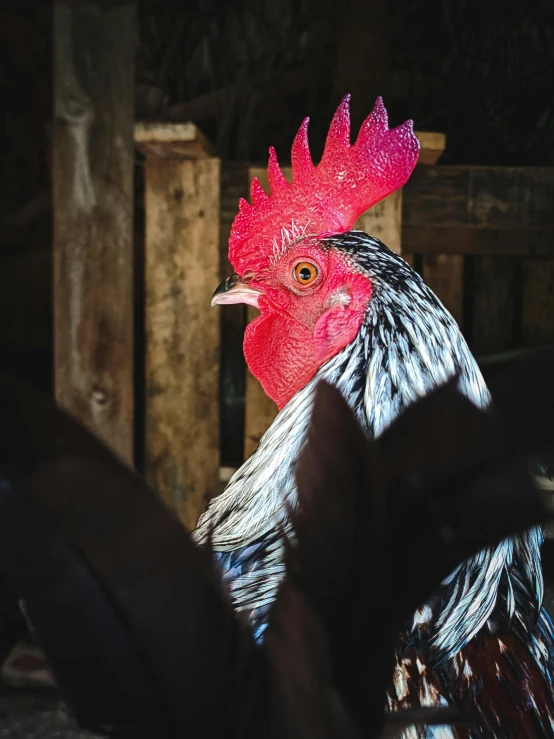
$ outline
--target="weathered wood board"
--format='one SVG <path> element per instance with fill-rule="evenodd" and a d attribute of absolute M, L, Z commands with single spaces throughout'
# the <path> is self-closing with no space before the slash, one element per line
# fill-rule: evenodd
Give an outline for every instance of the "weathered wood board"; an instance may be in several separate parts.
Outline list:
<path fill-rule="evenodd" d="M 397 254 L 401 254 L 402 198 L 402 189 L 399 189 L 383 200 L 361 216 L 355 224 L 355 228 L 359 228 L 369 235 L 373 236 L 381 241 Z"/>
<path fill-rule="evenodd" d="M 521 338 L 524 346 L 535 346 L 545 344 L 554 344 L 554 260 L 524 259 L 522 265 Z"/>
<path fill-rule="evenodd" d="M 458 325 L 462 326 L 463 302 L 463 287 L 464 265 L 463 257 L 458 255 L 442 254 L 432 254 L 423 256 L 423 279 L 455 319 Z"/>
<path fill-rule="evenodd" d="M 514 316 L 516 292 L 517 266 L 515 257 L 474 257 L 468 268 L 472 270 L 471 293 L 471 327 L 468 326 L 472 349 L 475 355 L 497 354 L 507 351 L 512 347 L 514 336 Z"/>
<path fill-rule="evenodd" d="M 135 5 L 132 1 L 109 5 L 91 0 L 85 0 L 78 4 L 63 0 L 54 2 L 54 98 L 53 147 L 54 376 L 56 399 L 70 412 L 131 464 L 133 457 L 133 220 L 134 20 Z"/>
<path fill-rule="evenodd" d="M 482 256 L 532 256 L 554 258 L 554 168 L 478 167 L 437 166 L 433 167 L 418 167 L 404 188 L 402 237 L 403 251 L 410 254 L 435 254 L 446 253 Z"/>
<path fill-rule="evenodd" d="M 188 528 L 193 528 L 208 499 L 218 491 L 219 463 L 219 315 L 210 309 L 210 297 L 219 280 L 220 161 L 215 158 L 194 156 L 184 160 L 185 142 L 178 146 L 170 140 L 171 155 L 157 156 L 166 139 L 155 149 L 149 149 L 145 165 L 145 202 L 146 224 L 145 262 L 146 387 L 145 414 L 146 474 L 148 480 L 177 512 Z"/>

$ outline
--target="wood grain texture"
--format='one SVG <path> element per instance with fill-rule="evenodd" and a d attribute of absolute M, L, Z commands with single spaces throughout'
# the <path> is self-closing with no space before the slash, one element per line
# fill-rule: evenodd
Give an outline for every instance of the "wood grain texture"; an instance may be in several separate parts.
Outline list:
<path fill-rule="evenodd" d="M 426 255 L 423 259 L 423 278 L 425 282 L 433 291 L 460 326 L 462 325 L 463 295 L 463 271 L 464 265 L 462 256 L 441 254 L 437 255 Z"/>
<path fill-rule="evenodd" d="M 386 198 L 362 215 L 355 224 L 355 228 L 359 228 L 368 234 L 380 240 L 394 252 L 398 254 L 402 253 L 401 243 L 402 229 L 402 189 L 399 189 Z"/>
<path fill-rule="evenodd" d="M 433 166 L 429 167 L 417 167 L 404 189 L 403 226 L 403 248 L 406 253 L 423 254 L 449 253 L 484 256 L 541 256 L 554 258 L 554 168 L 472 167 Z"/>
<path fill-rule="evenodd" d="M 414 132 L 420 143 L 420 155 L 418 159 L 418 165 L 435 165 L 444 152 L 446 145 L 446 137 L 445 133 L 416 131 Z"/>
<path fill-rule="evenodd" d="M 134 2 L 125 2 L 111 6 L 91 0 L 76 3 L 57 0 L 54 4 L 54 119 L 53 128 L 54 314 L 55 392 L 58 402 L 131 464 L 133 449 L 133 218 L 134 20 Z"/>
<path fill-rule="evenodd" d="M 210 308 L 210 297 L 219 280 L 219 198 L 220 164 L 218 159 L 186 160 L 147 159 L 145 175 L 146 244 L 145 253 L 146 333 L 146 473 L 148 481 L 159 491 L 169 505 L 176 510 L 187 527 L 192 529 L 210 497 L 217 492 L 219 463 L 219 314 Z"/>
<path fill-rule="evenodd" d="M 192 123 L 175 123 L 137 122 L 134 128 L 134 135 L 137 148 L 148 157 L 175 159 L 196 159 L 211 156 L 215 153 L 213 147 L 196 125 Z"/>
<path fill-rule="evenodd" d="M 472 273 L 472 318 L 470 331 L 472 351 L 478 355 L 501 353 L 511 348 L 513 340 L 514 318 L 514 302 L 516 287 L 516 259 L 508 257 L 475 257 L 471 266 Z"/>
<path fill-rule="evenodd" d="M 522 264 L 522 301 L 521 334 L 522 343 L 526 346 L 535 346 L 545 344 L 554 343 L 554 260 L 523 259 Z"/>

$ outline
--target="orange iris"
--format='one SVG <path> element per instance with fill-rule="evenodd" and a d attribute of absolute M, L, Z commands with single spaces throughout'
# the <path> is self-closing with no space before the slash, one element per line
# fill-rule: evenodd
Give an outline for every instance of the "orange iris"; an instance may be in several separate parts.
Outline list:
<path fill-rule="evenodd" d="M 314 264 L 307 262 L 299 262 L 294 268 L 294 279 L 302 285 L 308 285 L 316 279 L 318 274 L 318 269 Z"/>

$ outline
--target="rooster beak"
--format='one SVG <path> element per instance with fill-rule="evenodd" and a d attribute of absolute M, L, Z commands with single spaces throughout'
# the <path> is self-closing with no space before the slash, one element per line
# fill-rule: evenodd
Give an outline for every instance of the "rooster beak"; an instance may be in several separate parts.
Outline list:
<path fill-rule="evenodd" d="M 243 303 L 258 307 L 258 300 L 262 292 L 253 288 L 248 286 L 246 282 L 242 281 L 239 275 L 233 274 L 219 285 L 213 294 L 211 301 L 212 307 L 218 304 L 232 304 Z"/>

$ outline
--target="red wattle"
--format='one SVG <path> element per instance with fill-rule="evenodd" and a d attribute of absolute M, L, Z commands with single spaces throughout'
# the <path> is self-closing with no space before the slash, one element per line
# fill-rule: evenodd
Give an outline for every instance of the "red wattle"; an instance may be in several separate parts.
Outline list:
<path fill-rule="evenodd" d="M 277 405 L 280 409 L 313 378 L 322 365 L 334 356 L 352 341 L 359 330 L 364 315 L 365 305 L 361 305 L 358 310 L 350 310 L 341 306 L 334 307 L 326 311 L 317 322 L 313 331 L 285 316 L 277 313 L 262 314 L 247 326 L 243 345 L 246 361 L 251 372 L 260 382 L 265 392 Z"/>
<path fill-rule="evenodd" d="M 294 334 L 290 330 L 290 321 L 280 314 L 270 314 L 258 317 L 247 326 L 243 345 L 245 358 L 250 371 L 260 382 L 265 392 L 276 404 L 280 410 L 315 374 L 320 366 L 311 333 L 298 324 L 294 324 Z"/>

